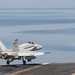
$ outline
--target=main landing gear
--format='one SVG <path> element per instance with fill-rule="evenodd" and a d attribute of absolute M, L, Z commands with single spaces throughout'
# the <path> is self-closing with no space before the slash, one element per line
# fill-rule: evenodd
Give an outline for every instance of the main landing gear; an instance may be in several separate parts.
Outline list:
<path fill-rule="evenodd" d="M 8 66 L 10 63 L 11 62 L 15 59 L 10 59 L 12 60 L 8 59 L 6 62 Z M 22 59 L 23 65 L 26 65 L 26 62 L 22 56 Z"/>
<path fill-rule="evenodd" d="M 26 62 L 22 56 L 22 59 L 23 65 L 26 65 Z"/>
<path fill-rule="evenodd" d="M 11 64 L 9 63 L 13 61 L 13 59 L 9 60 L 11 61 L 7 60 L 6 64 L 7 62 L 7 65 Z"/>

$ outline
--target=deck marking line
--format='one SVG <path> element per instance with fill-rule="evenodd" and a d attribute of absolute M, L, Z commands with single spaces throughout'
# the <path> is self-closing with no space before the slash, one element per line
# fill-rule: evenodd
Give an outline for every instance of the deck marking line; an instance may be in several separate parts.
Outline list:
<path fill-rule="evenodd" d="M 74 75 L 75 75 L 75 73 L 71 74 Z"/>
<path fill-rule="evenodd" d="M 36 66 L 32 67 L 25 69 L 15 72 L 9 75 L 17 75 L 17 74 L 25 72 L 31 70 L 41 67 L 39 66 Z"/>
<path fill-rule="evenodd" d="M 42 65 L 47 65 L 51 63 L 43 63 L 40 65 L 44 66 Z"/>

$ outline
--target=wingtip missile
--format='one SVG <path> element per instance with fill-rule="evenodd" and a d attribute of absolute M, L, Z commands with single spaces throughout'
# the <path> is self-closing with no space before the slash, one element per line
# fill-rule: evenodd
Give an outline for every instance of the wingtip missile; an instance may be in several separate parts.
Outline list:
<path fill-rule="evenodd" d="M 50 54 L 52 52 L 46 52 L 43 54 Z"/>

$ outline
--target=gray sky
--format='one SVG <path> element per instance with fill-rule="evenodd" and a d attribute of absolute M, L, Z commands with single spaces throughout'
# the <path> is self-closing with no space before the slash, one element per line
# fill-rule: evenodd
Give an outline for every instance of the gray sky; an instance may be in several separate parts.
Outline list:
<path fill-rule="evenodd" d="M 19 8 L 24 7 L 22 8 L 29 7 L 74 7 L 75 5 L 75 0 L 0 0 L 0 8 Z"/>

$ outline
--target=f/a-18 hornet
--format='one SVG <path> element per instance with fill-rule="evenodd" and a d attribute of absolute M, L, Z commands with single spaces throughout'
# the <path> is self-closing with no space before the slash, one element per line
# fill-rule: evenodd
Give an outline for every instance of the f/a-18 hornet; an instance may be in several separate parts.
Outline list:
<path fill-rule="evenodd" d="M 7 49 L 4 44 L 0 41 L 0 47 L 1 49 L 0 54 L 0 58 L 3 59 L 8 60 L 6 62 L 9 66 L 10 62 L 12 62 L 14 60 L 22 60 L 23 64 L 25 65 L 26 64 L 26 60 L 29 62 L 31 62 L 31 60 L 36 58 L 38 56 L 45 54 L 47 54 L 47 52 L 38 52 L 38 50 L 42 49 L 42 46 L 38 44 L 36 44 L 32 42 L 25 43 L 20 45 L 18 43 L 18 39 L 15 39 L 13 43 L 13 45 L 11 49 Z"/>

